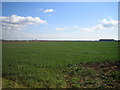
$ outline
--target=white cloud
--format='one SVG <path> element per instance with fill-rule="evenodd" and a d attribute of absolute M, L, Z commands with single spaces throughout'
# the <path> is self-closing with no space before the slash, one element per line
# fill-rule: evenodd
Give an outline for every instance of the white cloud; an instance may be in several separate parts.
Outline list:
<path fill-rule="evenodd" d="M 25 17 L 14 15 L 10 15 L 12 16 L 4 16 L 0 17 L 0 19 L 2 22 L 2 29 L 5 30 L 22 30 L 22 28 L 26 27 L 27 25 L 36 24 L 40 24 L 45 23 L 47 22 L 43 20 L 38 17 L 33 17 L 29 16 Z"/>
<path fill-rule="evenodd" d="M 80 28 L 80 30 L 89 31 L 102 30 L 109 29 L 113 29 L 117 28 L 118 24 L 118 21 L 114 20 L 109 16 L 107 19 L 103 19 L 100 23 L 100 24 L 94 26 L 89 28 Z"/>
<path fill-rule="evenodd" d="M 100 24 L 97 25 L 90 28 L 80 28 L 80 30 L 88 31 L 101 30 L 106 29 Z"/>
<path fill-rule="evenodd" d="M 66 30 L 66 28 L 56 28 L 57 31 L 62 31 Z"/>
<path fill-rule="evenodd" d="M 47 9 L 42 11 L 45 13 L 54 12 L 54 9 Z"/>
<path fill-rule="evenodd" d="M 103 27 L 107 27 L 105 28 L 109 27 L 113 27 L 117 25 L 118 23 L 118 21 L 114 20 L 109 16 L 108 19 L 103 19 L 101 23 Z"/>
<path fill-rule="evenodd" d="M 14 15 L 10 15 L 12 16 L 4 16 L 0 17 L 0 21 L 2 21 L 1 26 L 2 24 L 2 38 L 4 39 L 8 39 L 12 38 L 17 39 L 14 37 L 21 37 L 19 38 L 25 37 L 24 34 L 21 34 L 22 31 L 20 30 L 24 30 L 22 29 L 29 25 L 38 24 L 47 23 L 47 22 L 43 20 L 38 17 L 33 17 L 29 16 L 25 17 Z"/>

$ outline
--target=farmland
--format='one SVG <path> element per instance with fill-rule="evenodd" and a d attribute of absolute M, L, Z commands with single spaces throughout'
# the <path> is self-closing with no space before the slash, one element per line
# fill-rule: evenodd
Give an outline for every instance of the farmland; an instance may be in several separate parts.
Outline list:
<path fill-rule="evenodd" d="M 118 48 L 118 42 L 7 42 L 3 42 L 2 50 L 2 54 L 3 62 L 2 60 L 3 78 L 3 88 L 99 88 L 120 88 L 120 83 L 119 85 L 120 79 L 120 74 L 118 70 L 119 70 L 120 66 L 119 67 Z"/>

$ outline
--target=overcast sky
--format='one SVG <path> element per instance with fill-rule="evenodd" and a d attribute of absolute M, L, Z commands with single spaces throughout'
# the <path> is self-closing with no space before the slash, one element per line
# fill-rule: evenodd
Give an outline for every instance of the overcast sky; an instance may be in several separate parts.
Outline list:
<path fill-rule="evenodd" d="M 24 40 L 29 39 L 40 39 L 38 40 L 45 39 L 57 39 L 62 40 L 60 39 L 71 40 L 97 40 L 101 38 L 110 38 L 117 39 L 118 37 L 118 19 L 118 3 L 116 2 L 15 2 L 17 3 L 11 2 L 3 2 L 2 7 L 2 17 L 0 17 L 2 21 L 2 29 L 3 39 L 21 40 L 24 39 Z"/>

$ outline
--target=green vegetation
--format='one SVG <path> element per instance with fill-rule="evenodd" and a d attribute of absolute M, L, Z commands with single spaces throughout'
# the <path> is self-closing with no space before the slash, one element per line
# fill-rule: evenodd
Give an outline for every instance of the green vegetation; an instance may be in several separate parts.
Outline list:
<path fill-rule="evenodd" d="M 118 70 L 119 66 L 118 51 L 118 42 L 13 42 L 11 43 L 3 43 L 3 53 L 2 51 L 3 57 L 2 65 L 3 71 L 3 88 L 22 88 L 20 87 L 27 88 L 78 88 L 92 88 L 96 87 L 97 88 L 103 88 L 105 87 L 110 88 L 114 87 L 115 88 L 119 88 L 120 86 L 119 84 L 120 80 L 120 74 Z"/>

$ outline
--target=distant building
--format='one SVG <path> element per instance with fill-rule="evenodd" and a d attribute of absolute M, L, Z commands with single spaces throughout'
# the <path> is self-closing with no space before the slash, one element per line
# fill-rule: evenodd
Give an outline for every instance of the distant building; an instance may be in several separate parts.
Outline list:
<path fill-rule="evenodd" d="M 116 41 L 113 39 L 99 39 L 99 41 Z"/>

